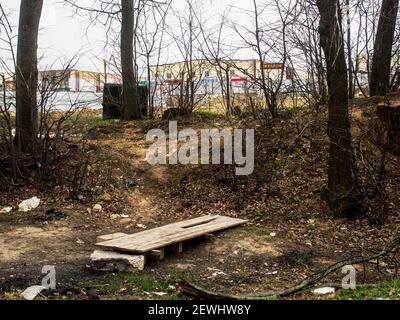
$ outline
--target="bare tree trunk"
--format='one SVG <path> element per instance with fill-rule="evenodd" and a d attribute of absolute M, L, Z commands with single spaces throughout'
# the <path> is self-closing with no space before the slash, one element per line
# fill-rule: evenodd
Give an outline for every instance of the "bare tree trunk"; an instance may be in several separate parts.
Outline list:
<path fill-rule="evenodd" d="M 194 50 L 193 52 L 194 36 L 194 30 L 193 21 L 194 23 L 193 8 L 191 3 L 189 6 L 189 53 L 189 64 L 188 71 L 189 77 L 188 90 L 187 94 L 190 95 L 188 103 L 188 110 L 186 110 L 190 113 L 194 111 L 195 103 L 195 96 L 194 79 L 193 56 Z"/>
<path fill-rule="evenodd" d="M 328 131 L 330 142 L 328 181 L 329 195 L 328 201 L 330 206 L 334 213 L 340 216 L 351 215 L 353 208 L 353 195 L 357 186 L 350 128 L 348 93 L 348 77 L 344 47 L 341 12 L 340 7 L 339 0 L 317 0 L 317 5 L 321 16 L 319 30 L 321 38 L 321 45 L 325 53 L 325 57 L 327 66 L 327 74 L 329 97 L 329 126 Z"/>
<path fill-rule="evenodd" d="M 353 99 L 355 95 L 354 90 L 353 68 L 352 52 L 351 39 L 351 27 L 350 6 L 350 0 L 346 0 L 346 8 L 347 28 L 347 46 L 348 70 L 349 90 L 349 99 Z"/>
<path fill-rule="evenodd" d="M 389 90 L 390 78 L 390 71 L 392 52 L 392 48 L 399 5 L 399 0 L 383 0 L 379 22 L 375 41 L 372 67 L 370 85 L 370 96 L 382 95 L 382 96 L 387 94 Z"/>
<path fill-rule="evenodd" d="M 122 10 L 121 37 L 121 62 L 122 68 L 123 90 L 123 98 L 124 120 L 128 121 L 130 120 L 141 119 L 141 113 L 138 102 L 137 87 L 135 72 L 133 63 L 134 59 L 133 39 L 134 37 L 134 11 L 133 0 L 121 0 Z"/>
<path fill-rule="evenodd" d="M 37 108 L 38 67 L 37 65 L 38 61 L 37 55 L 38 43 L 38 36 L 39 26 L 43 3 L 43 0 L 21 0 L 20 11 L 17 55 L 16 76 L 16 138 L 19 149 L 24 152 L 33 152 L 35 144 L 37 128 L 38 113 Z"/>
<path fill-rule="evenodd" d="M 258 8 L 257 1 L 253 0 L 253 4 L 255 17 L 255 31 L 256 49 L 261 69 L 261 85 L 265 100 L 267 104 L 269 111 L 273 119 L 276 115 L 276 103 L 274 103 L 274 98 L 269 90 L 267 82 L 268 80 L 265 74 L 265 71 L 263 67 L 264 62 L 264 57 L 261 46 L 261 32 L 259 20 L 259 16 L 260 14 Z"/>
<path fill-rule="evenodd" d="M 231 115 L 233 110 L 231 109 L 233 109 L 231 105 L 231 94 L 230 75 L 230 71 L 228 67 L 227 67 L 225 71 L 226 77 L 226 100 L 227 110 L 227 114 Z M 222 89 L 222 86 L 221 87 Z"/>
<path fill-rule="evenodd" d="M 147 83 L 148 97 L 147 101 L 149 110 L 149 117 L 152 118 L 154 117 L 154 96 L 152 92 L 151 83 L 151 78 L 150 59 L 150 55 L 148 54 L 146 55 L 147 73 Z"/>

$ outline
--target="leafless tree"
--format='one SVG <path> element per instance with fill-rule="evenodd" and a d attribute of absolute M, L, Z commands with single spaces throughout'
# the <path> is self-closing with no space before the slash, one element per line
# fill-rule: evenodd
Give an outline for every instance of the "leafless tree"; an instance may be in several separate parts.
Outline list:
<path fill-rule="evenodd" d="M 400 91 L 400 19 L 397 19 L 393 48 L 392 64 L 391 75 L 392 75 L 390 83 L 390 90 L 391 92 L 395 92 Z"/>
<path fill-rule="evenodd" d="M 121 65 L 123 84 L 123 98 L 124 120 L 130 120 L 139 119 L 142 117 L 138 101 L 137 80 L 136 71 L 134 68 L 134 46 L 133 42 L 134 40 L 134 7 L 133 0 L 121 0 L 121 39 L 120 43 L 121 47 Z"/>
<path fill-rule="evenodd" d="M 290 26 L 297 18 L 297 14 L 293 14 L 297 7 L 297 2 L 292 0 L 284 2 L 279 0 L 274 0 L 260 3 L 259 1 L 253 0 L 253 7 L 252 11 L 241 10 L 254 22 L 251 27 L 237 25 L 236 23 L 232 23 L 232 27 L 243 43 L 242 47 L 249 48 L 256 54 L 261 71 L 259 75 L 243 70 L 238 69 L 245 73 L 261 89 L 270 116 L 275 117 L 277 113 L 278 103 L 278 96 L 281 90 L 285 75 L 286 65 L 288 61 L 288 51 L 287 42 L 288 30 Z M 279 58 L 278 62 L 281 66 L 279 74 L 273 81 L 270 74 L 276 70 L 271 70 L 267 68 L 268 62 Z M 271 21 L 264 18 L 270 11 L 275 11 L 276 21 Z M 264 117 L 269 117 L 266 113 Z"/>
<path fill-rule="evenodd" d="M 186 2 L 186 6 L 182 12 L 173 8 L 173 15 L 175 18 L 177 25 L 169 25 L 168 34 L 173 40 L 182 62 L 180 66 L 179 74 L 176 79 L 179 84 L 179 88 L 180 92 L 178 102 L 179 108 L 184 113 L 191 113 L 195 108 L 198 102 L 196 99 L 196 94 L 202 80 L 204 72 L 204 64 L 199 63 L 200 53 L 196 46 L 201 35 L 201 30 L 197 22 L 196 15 L 199 11 L 199 8 L 195 7 L 197 3 L 187 0 Z"/>
<path fill-rule="evenodd" d="M 332 210 L 338 215 L 342 216 L 355 214 L 353 213 L 355 200 L 354 196 L 357 189 L 357 183 L 355 163 L 353 152 L 350 127 L 348 85 L 348 78 L 345 55 L 342 25 L 342 14 L 339 0 L 317 0 L 317 6 L 320 13 L 320 25 L 319 29 L 321 40 L 321 45 L 325 53 L 327 69 L 327 76 L 329 95 L 329 126 L 328 131 L 330 142 L 328 180 L 329 196 L 329 204 Z"/>
<path fill-rule="evenodd" d="M 399 8 L 399 0 L 383 0 L 381 10 L 379 22 L 375 40 L 374 51 L 370 84 L 370 91 L 371 95 L 385 95 L 389 92 L 391 63 L 392 59 L 392 47 L 394 38 L 398 12 Z"/>
<path fill-rule="evenodd" d="M 16 138 L 18 146 L 22 151 L 29 152 L 34 152 L 36 137 L 38 116 L 37 115 L 37 99 L 36 92 L 38 81 L 38 55 L 37 57 L 39 24 L 43 5 L 43 0 L 21 0 L 20 11 L 16 68 L 16 84 L 17 88 L 16 101 Z"/>
<path fill-rule="evenodd" d="M 288 58 L 294 70 L 294 84 L 304 101 L 309 105 L 318 110 L 320 105 L 325 103 L 327 99 L 326 76 L 326 69 L 318 31 L 319 15 L 318 11 L 314 4 L 308 0 L 299 0 L 297 4 L 298 11 L 296 12 L 297 16 L 290 27 L 288 33 L 288 46 L 292 48 L 293 53 Z"/>
<path fill-rule="evenodd" d="M 219 24 L 216 28 L 212 28 L 212 31 L 205 28 L 206 22 L 202 21 L 196 16 L 201 32 L 201 37 L 199 40 L 202 44 L 198 47 L 208 64 L 217 70 L 217 76 L 221 92 L 223 103 L 225 107 L 227 115 L 231 115 L 233 110 L 232 102 L 230 74 L 231 67 L 232 55 L 229 51 L 229 49 L 224 46 L 223 36 L 224 28 L 228 26 L 227 11 L 222 16 Z"/>
<path fill-rule="evenodd" d="M 1 75 L 0 110 L 0 142 L 5 144 L 6 148 L 6 152 L 10 157 L 11 179 L 11 183 L 15 183 L 18 179 L 19 173 L 17 161 L 17 151 L 15 148 L 14 139 L 15 117 L 13 117 L 12 112 L 15 111 L 15 93 L 11 93 L 13 85 L 9 89 L 8 84 L 13 83 L 14 79 L 16 60 L 15 52 L 14 48 L 15 44 L 15 37 L 13 34 L 13 29 L 8 18 L 8 13 L 5 7 L 4 8 L 0 2 L 0 32 L 1 52 L 0 65 L 1 69 L 6 71 L 6 73 Z M 11 61 L 6 61 L 8 56 Z"/>
<path fill-rule="evenodd" d="M 172 1 L 170 0 L 164 4 L 166 5 L 144 6 L 142 14 L 139 16 L 138 29 L 137 35 L 138 39 L 139 55 L 143 57 L 146 68 L 146 72 L 148 95 L 148 104 L 150 113 L 150 117 L 154 117 L 156 113 L 155 106 L 155 100 L 158 84 L 158 79 L 155 75 L 158 73 L 157 71 L 160 64 L 161 55 L 166 46 L 165 36 L 167 15 L 170 9 Z M 154 81 L 152 85 L 153 76 L 151 69 L 153 61 L 154 63 L 153 67 L 157 69 L 154 76 Z"/>

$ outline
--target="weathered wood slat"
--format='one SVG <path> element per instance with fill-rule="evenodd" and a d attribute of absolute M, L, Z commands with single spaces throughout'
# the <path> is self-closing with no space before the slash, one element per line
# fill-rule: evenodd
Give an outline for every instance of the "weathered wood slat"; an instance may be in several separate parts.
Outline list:
<path fill-rule="evenodd" d="M 103 242 L 122 238 L 123 237 L 129 236 L 129 234 L 122 233 L 118 232 L 120 233 L 115 233 L 106 235 L 98 236 L 97 238 L 97 242 Z M 155 258 L 159 260 L 163 260 L 165 256 L 164 249 L 159 249 L 161 250 L 154 250 L 147 252 L 147 255 L 153 258 Z M 179 254 L 183 252 L 183 247 L 182 243 L 178 243 L 178 249 L 176 250 Z"/>
<path fill-rule="evenodd" d="M 124 237 L 129 235 L 124 233 L 118 232 L 120 233 L 116 233 L 107 235 L 98 236 L 97 238 L 97 242 L 103 242 L 112 240 L 119 239 L 123 237 Z"/>
<path fill-rule="evenodd" d="M 120 251 L 120 252 L 143 253 L 162 248 L 211 233 L 233 227 L 238 226 L 247 222 L 246 220 L 232 218 L 221 216 L 205 216 L 203 217 L 197 218 L 176 223 L 126 236 L 111 240 L 98 243 L 97 246 L 104 249 Z"/>

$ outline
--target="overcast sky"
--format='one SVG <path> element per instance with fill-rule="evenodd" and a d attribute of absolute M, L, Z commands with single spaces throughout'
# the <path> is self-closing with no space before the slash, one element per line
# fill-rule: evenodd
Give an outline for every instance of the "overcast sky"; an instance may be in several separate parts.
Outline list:
<path fill-rule="evenodd" d="M 41 69 L 46 68 L 51 65 L 54 67 L 60 66 L 61 62 L 69 59 L 78 52 L 80 57 L 78 67 L 82 69 L 101 70 L 102 66 L 102 60 L 106 57 L 103 49 L 104 43 L 104 35 L 105 31 L 102 26 L 95 26 L 89 29 L 86 34 L 87 20 L 79 17 L 73 16 L 73 10 L 69 7 L 65 6 L 61 0 L 44 0 L 44 6 L 41 21 L 39 40 L 39 53 L 42 58 L 39 65 Z M 252 1 L 234 0 L 203 0 L 205 18 L 209 19 L 209 25 L 219 22 L 219 18 L 225 10 L 232 6 L 243 7 L 251 10 Z M 11 15 L 10 19 L 17 31 L 19 5 L 21 0 L 0 0 L 5 8 L 11 9 Z M 185 0 L 173 0 L 173 7 L 179 10 L 183 10 L 185 6 Z M 236 14 L 234 9 L 232 15 L 237 20 L 246 20 L 246 15 Z M 178 54 L 172 53 L 168 53 L 168 60 L 173 60 L 178 59 Z M 84 2 L 91 0 L 81 0 Z"/>

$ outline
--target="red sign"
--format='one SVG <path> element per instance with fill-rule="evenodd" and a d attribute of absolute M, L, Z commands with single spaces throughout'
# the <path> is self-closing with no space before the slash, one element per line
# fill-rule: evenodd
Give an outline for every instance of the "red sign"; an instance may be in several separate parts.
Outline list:
<path fill-rule="evenodd" d="M 246 82 L 250 80 L 248 78 L 238 77 L 233 77 L 232 79 L 231 77 L 231 82 Z"/>

